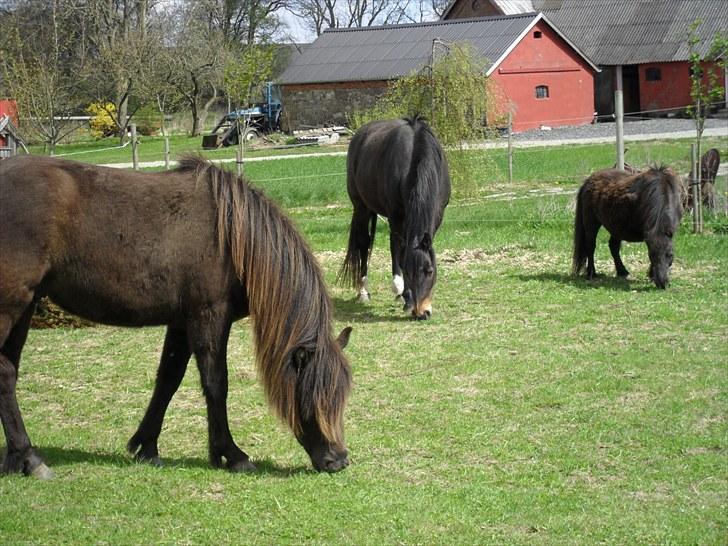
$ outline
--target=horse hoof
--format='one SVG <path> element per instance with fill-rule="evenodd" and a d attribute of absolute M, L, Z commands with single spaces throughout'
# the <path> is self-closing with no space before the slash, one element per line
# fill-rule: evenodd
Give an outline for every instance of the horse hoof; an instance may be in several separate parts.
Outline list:
<path fill-rule="evenodd" d="M 236 473 L 253 472 L 257 471 L 256 467 L 249 459 L 245 459 L 231 464 L 228 463 L 227 467 L 230 472 Z"/>
<path fill-rule="evenodd" d="M 361 292 L 356 300 L 360 303 L 366 303 L 370 301 L 370 294 L 367 292 Z"/>
<path fill-rule="evenodd" d="M 41 480 L 50 480 L 54 478 L 54 473 L 45 463 L 40 463 L 31 470 L 29 475 L 34 478 Z"/>
<path fill-rule="evenodd" d="M 162 461 L 159 456 L 149 457 L 138 455 L 135 458 L 138 463 L 142 464 L 146 464 L 156 468 L 161 468 L 164 466 Z"/>

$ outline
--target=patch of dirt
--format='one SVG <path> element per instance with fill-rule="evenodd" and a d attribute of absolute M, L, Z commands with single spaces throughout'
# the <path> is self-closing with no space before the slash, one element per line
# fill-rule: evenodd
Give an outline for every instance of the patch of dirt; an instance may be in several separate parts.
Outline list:
<path fill-rule="evenodd" d="M 47 298 L 42 298 L 37 305 L 35 313 L 31 320 L 31 328 L 40 329 L 63 328 L 71 327 L 78 328 L 94 326 L 94 323 L 68 313 L 56 305 Z"/>

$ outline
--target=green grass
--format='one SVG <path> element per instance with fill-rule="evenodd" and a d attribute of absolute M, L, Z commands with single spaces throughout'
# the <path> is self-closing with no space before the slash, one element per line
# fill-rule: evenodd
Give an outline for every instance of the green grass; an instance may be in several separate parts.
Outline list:
<path fill-rule="evenodd" d="M 728 527 L 728 347 L 725 342 L 728 325 L 728 235 L 707 229 L 705 235 L 692 235 L 687 217 L 676 237 L 672 283 L 666 291 L 657 290 L 647 279 L 648 258 L 644 244 L 624 244 L 624 262 L 633 274 L 628 280 L 615 279 L 605 232 L 600 234 L 595 265 L 603 276 L 592 282 L 569 276 L 575 168 L 595 162 L 594 152 L 573 149 L 548 151 L 568 159 L 543 168 L 543 176 L 523 175 L 511 186 L 499 179 L 482 183 L 478 196 L 452 200 L 435 241 L 440 266 L 432 321 L 407 320 L 390 294 L 386 222 L 381 222 L 370 270 L 372 300 L 367 306 L 354 303 L 352 290 L 333 285 L 346 240 L 350 211 L 343 185 L 343 157 L 251 163 L 246 174 L 282 204 L 306 235 L 326 272 L 336 309 L 337 327 L 354 326 L 348 351 L 356 383 L 345 420 L 352 465 L 336 475 L 315 474 L 305 453 L 267 410 L 255 373 L 248 321 L 235 324 L 229 344 L 230 383 L 229 412 L 233 435 L 261 469 L 254 475 L 232 475 L 207 466 L 205 407 L 193 365 L 171 405 L 160 441 L 163 470 L 134 464 L 123 449 L 148 403 L 163 335 L 163 329 L 84 328 L 31 331 L 19 377 L 18 396 L 31 437 L 58 476 L 46 484 L 18 476 L 0 477 L 0 544 L 192 544 L 233 543 L 260 544 L 725 544 Z"/>

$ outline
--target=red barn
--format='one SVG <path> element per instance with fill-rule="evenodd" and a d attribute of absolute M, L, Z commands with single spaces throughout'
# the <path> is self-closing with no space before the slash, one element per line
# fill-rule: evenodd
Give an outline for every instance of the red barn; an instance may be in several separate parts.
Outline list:
<path fill-rule="evenodd" d="M 624 107 L 626 113 L 664 114 L 671 109 L 680 110 L 691 104 L 690 89 L 691 85 L 688 41 L 689 29 L 696 20 L 701 22 L 695 30 L 695 50 L 702 58 L 706 56 L 717 33 L 725 32 L 728 27 L 728 12 L 725 1 L 712 0 L 451 0 L 444 10 L 442 20 L 473 20 L 485 15 L 512 15 L 524 12 L 542 11 L 574 44 L 602 69 L 595 80 L 595 102 L 598 115 L 614 114 L 613 98 L 618 74 L 621 73 L 623 81 Z M 727 73 L 715 63 L 709 63 L 704 70 L 713 70 L 719 84 L 728 89 Z M 723 105 L 728 107 L 728 94 L 724 97 Z"/>
<path fill-rule="evenodd" d="M 292 130 L 308 125 L 346 124 L 348 114 L 370 107 L 385 90 L 389 82 L 422 69 L 430 64 L 435 43 L 466 43 L 491 62 L 487 74 L 498 87 L 506 102 L 503 107 L 513 112 L 514 130 L 521 131 L 542 126 L 585 124 L 592 121 L 594 112 L 594 76 L 599 69 L 541 13 L 530 13 L 517 15 L 401 25 L 326 30 L 291 63 L 279 79 L 288 122 Z"/>
<path fill-rule="evenodd" d="M 4 119 L 7 115 L 9 124 L 6 122 L 8 132 L 11 125 L 18 126 L 17 105 L 15 101 L 10 99 L 0 99 L 0 120 Z M 8 137 L 3 130 L 0 134 L 0 147 L 8 147 Z"/>

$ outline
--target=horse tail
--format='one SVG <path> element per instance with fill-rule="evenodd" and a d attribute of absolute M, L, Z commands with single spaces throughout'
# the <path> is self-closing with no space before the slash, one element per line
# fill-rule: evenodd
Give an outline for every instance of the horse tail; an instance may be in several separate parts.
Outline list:
<path fill-rule="evenodd" d="M 573 247 L 572 274 L 578 275 L 584 267 L 588 256 L 585 242 L 586 240 L 584 224 L 584 204 L 586 189 L 586 185 L 582 185 L 577 194 L 575 219 L 574 224 L 574 238 Z"/>
<path fill-rule="evenodd" d="M 375 238 L 377 221 L 377 215 L 373 213 L 370 214 L 365 225 L 362 223 L 355 208 L 350 227 L 348 244 L 345 258 L 339 273 L 337 281 L 341 284 L 349 284 L 354 287 L 358 287 L 361 280 L 363 271 L 362 267 L 361 252 L 357 242 L 363 238 L 361 232 L 362 228 L 367 231 L 368 242 L 367 253 L 367 262 L 371 255 Z"/>

